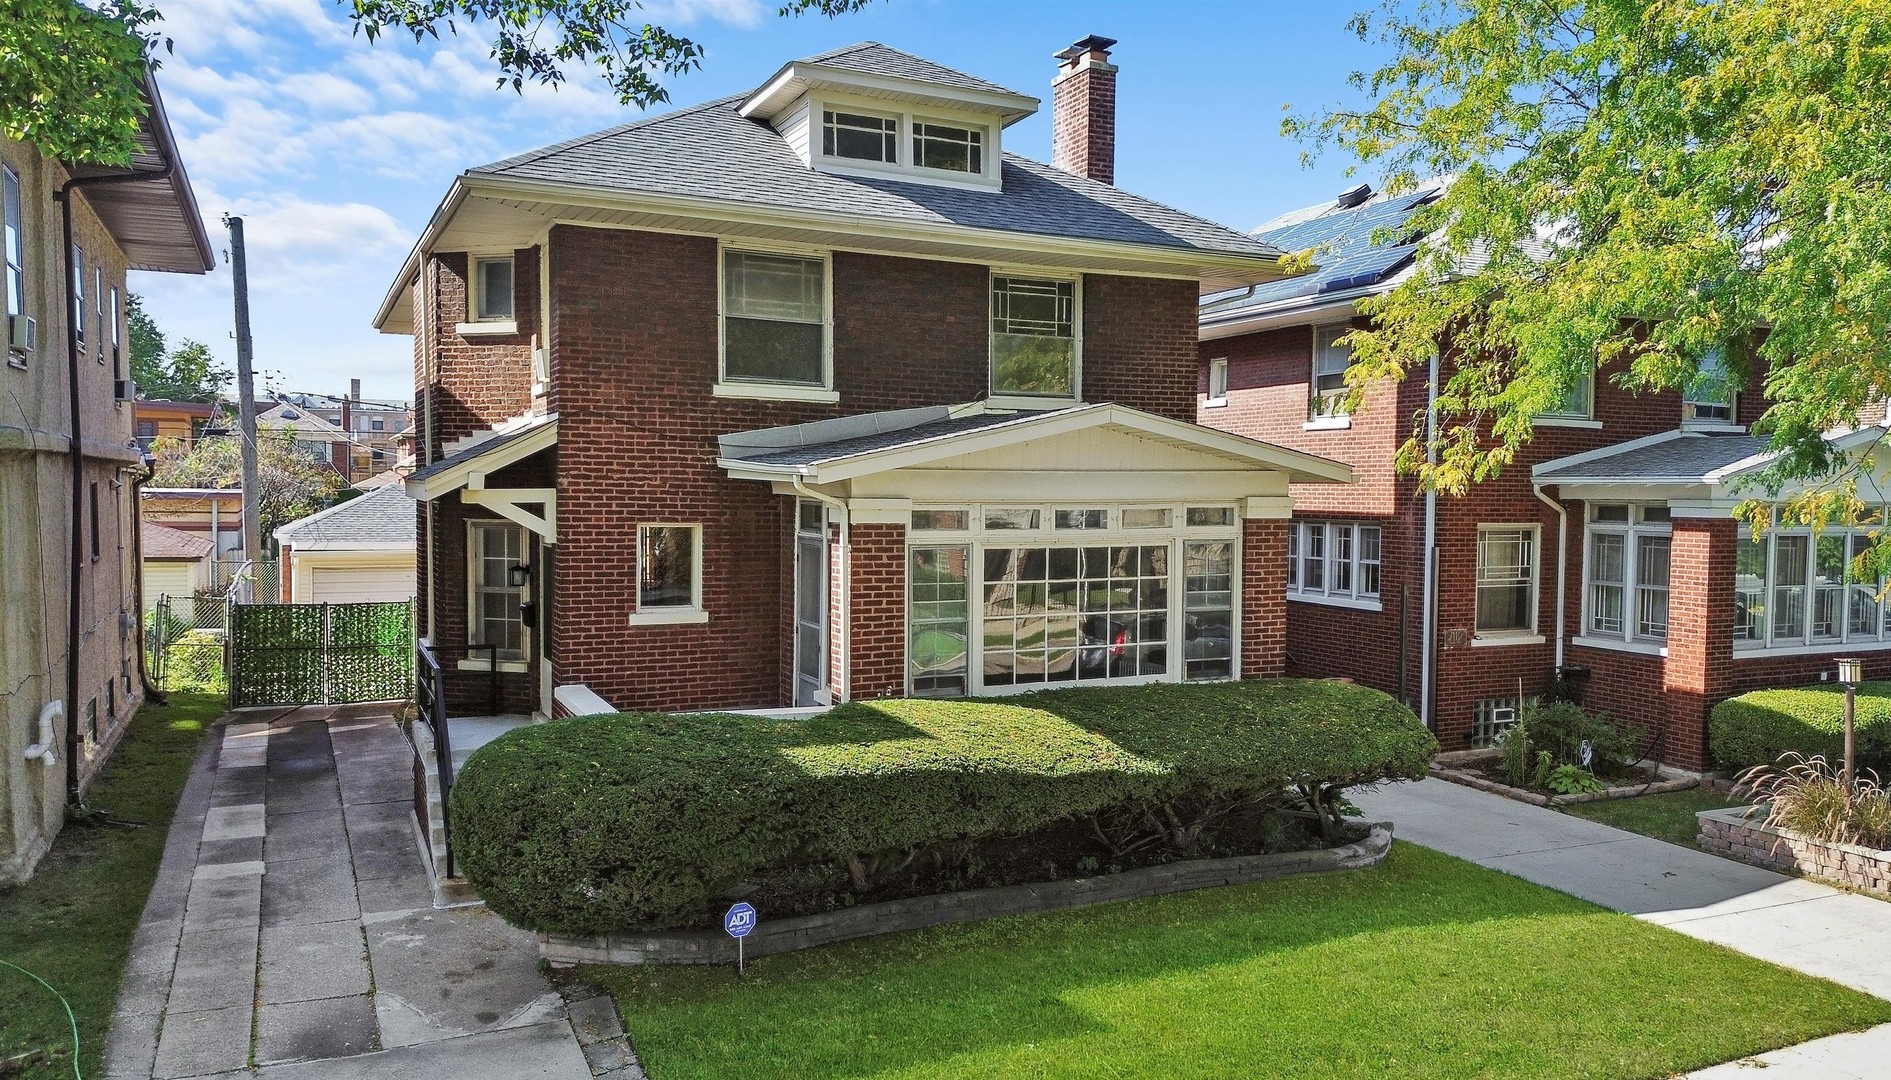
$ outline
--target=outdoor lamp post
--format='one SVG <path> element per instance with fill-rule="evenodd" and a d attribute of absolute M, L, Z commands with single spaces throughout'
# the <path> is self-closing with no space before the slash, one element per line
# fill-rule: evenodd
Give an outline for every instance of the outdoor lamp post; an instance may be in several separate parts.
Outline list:
<path fill-rule="evenodd" d="M 1840 658 L 1838 662 L 1838 677 L 1845 690 L 1843 721 L 1844 725 L 1843 756 L 1841 780 L 1849 796 L 1854 772 L 1854 739 L 1855 691 L 1862 679 L 1862 660 L 1858 658 Z"/>

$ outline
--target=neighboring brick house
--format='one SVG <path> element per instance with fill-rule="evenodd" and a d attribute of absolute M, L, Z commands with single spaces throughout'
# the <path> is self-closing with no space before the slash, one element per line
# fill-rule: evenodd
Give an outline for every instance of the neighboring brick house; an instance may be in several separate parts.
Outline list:
<path fill-rule="evenodd" d="M 789 63 L 754 92 L 646 119 L 469 171 L 456 180 L 376 317 L 378 328 L 415 335 L 419 465 L 407 487 L 420 502 L 419 627 L 451 672 L 454 710 L 498 708 L 553 714 L 563 687 L 584 687 L 621 709 L 803 706 L 895 694 L 993 694 L 1052 684 L 1269 676 L 1282 670 L 1282 575 L 1288 482 L 1347 482 L 1345 466 L 1193 424 L 1197 296 L 1278 278 L 1277 249 L 1099 182 L 1113 167 L 1108 40 L 1091 38 L 1065 51 L 1055 95 L 1083 94 L 1085 109 L 1057 108 L 1058 161 L 1076 139 L 1087 177 L 1002 152 L 1003 129 L 1038 109 L 1038 100 L 872 42 Z"/>
<path fill-rule="evenodd" d="M 1394 199 L 1360 189 L 1268 223 L 1251 235 L 1286 250 L 1317 250 L 1320 269 L 1303 277 L 1209 300 L 1200 312 L 1200 422 L 1350 463 L 1360 482 L 1351 489 L 1296 488 L 1288 567 L 1288 673 L 1347 676 L 1402 696 L 1434 726 L 1447 750 L 1482 744 L 1515 719 L 1520 703 L 1560 687 L 1588 704 L 1662 731 L 1666 761 L 1689 769 L 1707 766 L 1706 713 L 1717 700 L 1754 687 L 1829 678 L 1835 654 L 1859 652 L 1874 675 L 1891 674 L 1891 634 L 1875 589 L 1845 580 L 1848 532 L 1777 529 L 1755 543 L 1732 517 L 1733 505 L 1757 491 L 1740 485 L 1768 460 L 1765 443 L 1743 427 L 1763 411 L 1763 371 L 1748 372 L 1743 389 L 1724 378 L 1701 378 L 1689 393 L 1624 391 L 1611 365 L 1575 389 L 1558 413 L 1541 417 L 1513 465 L 1460 497 L 1430 496 L 1394 468 L 1394 453 L 1426 422 L 1428 386 L 1451 377 L 1450 349 L 1441 350 L 1440 370 L 1368 387 L 1351 416 L 1338 412 L 1350 353 L 1334 340 L 1357 322 L 1356 301 L 1392 288 L 1411 271 L 1419 247 L 1403 223 L 1441 190 L 1435 184 Z M 1870 427 L 1834 438 L 1863 446 L 1884 433 Z"/>
<path fill-rule="evenodd" d="M 144 696 L 136 665 L 141 602 L 137 484 L 144 470 L 136 434 L 125 299 L 130 271 L 205 273 L 215 263 L 154 82 L 145 80 L 148 110 L 140 122 L 131 170 L 57 161 L 32 144 L 0 136 L 0 399 L 0 627 L 0 883 L 29 875 L 60 829 L 67 805 L 80 802 Z"/>
<path fill-rule="evenodd" d="M 351 450 L 346 478 L 352 484 L 381 473 L 395 465 L 400 457 L 399 439 L 412 427 L 412 409 L 404 403 L 375 401 L 362 398 L 360 379 L 351 379 L 348 394 L 344 396 L 303 393 L 286 394 L 282 396 L 286 403 L 320 417 L 348 435 Z"/>

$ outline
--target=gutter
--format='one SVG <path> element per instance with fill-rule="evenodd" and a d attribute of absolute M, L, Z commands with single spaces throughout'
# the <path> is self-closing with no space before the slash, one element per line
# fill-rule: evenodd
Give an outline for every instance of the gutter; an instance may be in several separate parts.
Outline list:
<path fill-rule="evenodd" d="M 1532 483 L 1532 490 L 1536 498 L 1555 511 L 1558 517 L 1558 544 L 1554 660 L 1556 670 L 1559 674 L 1564 665 L 1565 633 L 1565 594 L 1567 579 L 1567 533 L 1568 519 L 1566 507 L 1548 497 L 1540 483 Z"/>
<path fill-rule="evenodd" d="M 161 169 L 81 177 L 69 177 L 52 196 L 61 205 L 65 268 L 64 303 L 67 325 L 68 367 L 68 401 L 70 416 L 69 470 L 71 474 L 66 686 L 67 798 L 72 804 L 80 801 L 78 709 L 80 676 L 82 577 L 86 562 L 84 549 L 85 497 L 82 398 L 79 385 L 81 368 L 75 290 L 77 271 L 72 259 L 74 244 L 71 196 L 74 189 L 131 182 L 167 181 L 175 170 L 175 157 L 168 154 Z"/>
<path fill-rule="evenodd" d="M 851 676 L 851 613 L 850 609 L 851 553 L 851 519 L 846 503 L 839 498 L 814 491 L 806 486 L 802 476 L 795 475 L 791 482 L 798 495 L 823 504 L 836 510 L 839 516 L 840 534 L 840 580 L 838 584 L 839 625 L 836 629 L 840 685 L 833 697 L 832 704 L 841 704 L 850 700 Z"/>

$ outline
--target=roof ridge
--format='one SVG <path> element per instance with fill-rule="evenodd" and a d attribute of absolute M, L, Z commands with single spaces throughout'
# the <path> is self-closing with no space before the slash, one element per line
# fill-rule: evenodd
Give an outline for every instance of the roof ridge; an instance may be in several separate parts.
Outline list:
<path fill-rule="evenodd" d="M 681 118 L 746 99 L 753 91 L 725 96 L 653 116 L 647 116 L 608 128 L 528 151 L 494 162 L 468 169 L 469 173 L 487 172 L 524 165 L 563 151 L 573 149 L 630 131 Z"/>
<path fill-rule="evenodd" d="M 861 51 L 870 47 L 888 48 L 894 51 L 901 51 L 877 41 L 871 40 L 864 40 L 853 44 L 804 58 L 793 62 L 800 63 L 816 63 Z M 915 56 L 914 59 L 924 59 Z"/>

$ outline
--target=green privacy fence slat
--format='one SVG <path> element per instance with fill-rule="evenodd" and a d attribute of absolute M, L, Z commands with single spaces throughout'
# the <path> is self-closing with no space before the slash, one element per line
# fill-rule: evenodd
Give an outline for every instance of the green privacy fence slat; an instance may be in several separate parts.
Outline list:
<path fill-rule="evenodd" d="M 410 602 L 390 603 L 279 605 L 236 605 L 232 610 L 231 696 L 233 706 L 323 704 L 402 699 L 408 695 L 412 678 L 412 612 Z"/>

